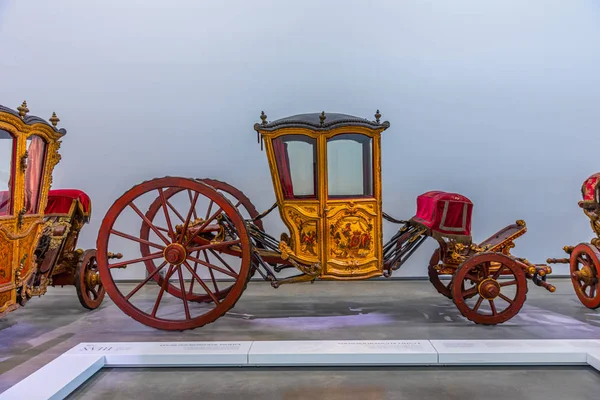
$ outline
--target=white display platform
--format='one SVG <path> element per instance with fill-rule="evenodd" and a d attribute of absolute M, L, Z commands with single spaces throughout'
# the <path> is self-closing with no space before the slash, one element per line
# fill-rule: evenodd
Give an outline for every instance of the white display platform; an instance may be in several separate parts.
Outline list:
<path fill-rule="evenodd" d="M 256 366 L 293 365 L 380 365 L 430 365 L 437 364 L 438 360 L 437 352 L 429 341 L 401 341 L 376 340 L 372 341 L 272 341 L 254 342 L 248 356 L 248 364 Z"/>
<path fill-rule="evenodd" d="M 589 365 L 600 372 L 600 340 L 365 340 L 355 341 L 251 341 L 229 342 L 129 342 L 81 343 L 38 370 L 0 395 L 1 400 L 12 400 L 63 399 L 103 367 L 228 367 L 319 366 L 362 366 L 395 365 L 399 366 L 418 365 L 441 366 L 474 365 Z"/>
<path fill-rule="evenodd" d="M 92 343 L 82 343 L 65 353 L 69 355 L 104 355 L 106 367 L 156 367 L 185 366 L 189 367 L 198 366 L 240 366 L 248 364 L 248 354 L 253 342 L 249 341 L 239 342 L 114 342 Z"/>
<path fill-rule="evenodd" d="M 470 341 L 458 340 L 431 340 L 432 344 L 438 352 L 440 364 L 449 365 L 479 365 L 483 364 L 490 365 L 578 365 L 586 365 L 588 350 L 600 347 L 600 341 L 594 340 L 477 340 Z"/>

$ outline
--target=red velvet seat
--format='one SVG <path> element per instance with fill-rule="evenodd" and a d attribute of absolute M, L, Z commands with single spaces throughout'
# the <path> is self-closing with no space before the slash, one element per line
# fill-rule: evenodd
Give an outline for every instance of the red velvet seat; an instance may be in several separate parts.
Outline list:
<path fill-rule="evenodd" d="M 411 220 L 426 227 L 431 230 L 432 237 L 439 236 L 460 239 L 470 240 L 471 232 L 471 217 L 473 204 L 468 198 L 459 194 L 440 191 L 429 191 L 417 197 L 417 213 Z"/>
<path fill-rule="evenodd" d="M 75 211 L 75 207 L 79 209 L 88 220 L 91 214 L 91 199 L 85 192 L 75 189 L 58 189 L 56 190 L 50 190 L 48 196 L 48 200 L 45 212 L 46 215 L 70 215 Z"/>

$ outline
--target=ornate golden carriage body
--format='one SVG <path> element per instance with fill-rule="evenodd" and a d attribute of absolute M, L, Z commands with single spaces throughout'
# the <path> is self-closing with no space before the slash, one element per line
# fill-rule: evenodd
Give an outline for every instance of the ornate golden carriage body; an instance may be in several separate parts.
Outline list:
<path fill-rule="evenodd" d="M 388 122 L 370 121 L 343 114 L 323 114 L 298 115 L 268 123 L 256 124 L 255 129 L 264 141 L 280 214 L 291 235 L 289 242 L 284 235 L 282 242 L 288 241 L 290 248 L 299 260 L 306 264 L 318 262 L 322 265 L 320 279 L 364 279 L 383 275 L 382 252 L 382 218 L 380 152 L 381 133 L 390 126 Z"/>
<path fill-rule="evenodd" d="M 0 315 L 5 314 L 26 303 L 30 297 L 44 294 L 49 285 L 76 284 L 81 303 L 88 308 L 96 308 L 102 300 L 104 293 L 96 272 L 95 261 L 95 250 L 76 250 L 76 244 L 80 229 L 88 219 L 91 203 L 83 192 L 72 190 L 51 191 L 53 169 L 60 161 L 59 149 L 62 137 L 67 133 L 64 129 L 57 129 L 58 117 L 53 113 L 49 123 L 40 118 L 28 115 L 28 105 L 24 102 L 16 111 L 0 105 L 0 160 L 3 164 L 0 168 L 0 256 Z"/>

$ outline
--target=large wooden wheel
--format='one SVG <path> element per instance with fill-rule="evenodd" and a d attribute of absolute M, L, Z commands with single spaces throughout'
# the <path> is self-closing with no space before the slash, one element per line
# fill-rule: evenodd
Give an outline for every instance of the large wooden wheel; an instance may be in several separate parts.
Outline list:
<path fill-rule="evenodd" d="M 510 257 L 499 253 L 482 253 L 473 256 L 466 260 L 458 269 L 453 279 L 451 290 L 454 302 L 463 316 L 478 324 L 493 325 L 505 322 L 515 316 L 523 306 L 528 288 L 525 274 L 518 262 Z M 507 279 L 500 280 L 501 275 Z"/>
<path fill-rule="evenodd" d="M 570 267 L 571 279 L 576 293 L 582 304 L 591 309 L 596 309 L 600 307 L 600 254 L 595 246 L 587 243 L 581 243 L 575 247 L 571 253 L 570 260 Z"/>
<path fill-rule="evenodd" d="M 92 310 L 100 306 L 105 296 L 105 289 L 101 281 L 98 271 L 98 267 L 96 257 L 96 250 L 92 249 L 84 251 L 79 261 L 75 275 L 74 282 L 79 300 L 83 307 Z"/>
<path fill-rule="evenodd" d="M 253 219 L 259 215 L 257 209 L 246 195 L 238 189 L 224 182 L 212 179 L 205 178 L 198 180 L 211 186 L 230 200 L 245 219 Z M 154 223 L 157 216 L 165 216 L 163 207 L 163 203 L 168 211 L 174 213 L 173 218 L 180 224 L 184 224 L 185 218 L 171 203 L 170 199 L 183 191 L 183 188 L 171 188 L 156 197 L 145 214 L 147 220 Z M 214 262 L 229 265 L 232 261 L 227 264 L 226 257 L 218 253 L 216 249 L 197 250 L 194 257 L 208 263 Z M 142 257 L 146 257 L 153 252 L 147 243 L 152 233 L 150 226 L 143 220 L 141 221 L 140 238 L 145 242 L 140 242 L 140 249 Z M 208 270 L 216 288 L 214 294 L 216 298 L 221 299 L 225 297 L 234 285 L 235 281 L 218 282 L 214 277 L 214 272 Z M 163 284 L 163 275 L 153 273 L 160 265 L 161 260 L 146 259 L 144 263 L 148 272 L 159 285 Z M 205 293 L 194 293 L 193 286 L 187 295 L 187 300 L 198 302 L 212 302 L 212 296 Z M 177 284 L 168 283 L 166 289 L 168 293 L 179 298 L 183 298 L 183 294 Z M 260 219 L 253 223 L 260 229 L 264 229 Z M 193 198 L 189 189 L 186 194 L 191 204 Z M 251 276 L 254 275 L 256 266 L 252 265 Z M 194 262 L 193 269 L 197 270 L 199 262 Z M 232 262 L 240 263 L 238 259 Z M 198 217 L 197 212 L 193 217 Z M 205 214 L 204 219 L 209 217 Z"/>
<path fill-rule="evenodd" d="M 174 177 L 166 177 L 151 180 L 135 186 L 119 198 L 108 211 L 100 228 L 97 244 L 97 259 L 102 281 L 110 297 L 121 310 L 139 322 L 155 328 L 169 330 L 181 330 L 197 328 L 214 321 L 232 308 L 240 297 L 249 279 L 251 260 L 251 245 L 243 219 L 234 205 L 214 188 L 198 180 Z M 213 251 L 217 254 L 225 249 L 238 256 L 236 265 L 211 263 L 196 257 L 197 252 Z M 141 210 L 144 204 L 153 204 L 158 196 L 161 201 L 160 206 L 165 224 L 160 226 L 156 220 L 150 221 Z M 152 233 L 146 240 L 140 233 L 134 234 L 126 232 L 138 226 L 141 219 Z M 108 246 L 124 254 L 123 261 L 108 263 Z M 226 293 L 218 289 L 217 281 L 224 278 L 234 279 Z M 149 254 L 142 255 L 140 244 L 148 245 Z M 150 270 L 146 266 L 146 260 L 159 263 Z M 199 302 L 200 297 L 211 297 L 212 303 Z M 174 285 L 178 290 L 174 295 L 168 289 Z M 184 221 L 177 225 L 178 213 Z M 161 279 L 155 279 L 161 273 Z M 123 283 L 126 278 L 130 283 Z"/>
<path fill-rule="evenodd" d="M 432 255 L 429 264 L 428 269 L 428 273 L 429 279 L 432 284 L 437 291 L 444 296 L 450 299 L 452 299 L 451 287 L 452 279 L 450 279 L 446 282 L 442 281 L 439 272 L 434 268 L 440 263 L 440 253 L 442 250 L 441 246 L 435 250 Z"/>

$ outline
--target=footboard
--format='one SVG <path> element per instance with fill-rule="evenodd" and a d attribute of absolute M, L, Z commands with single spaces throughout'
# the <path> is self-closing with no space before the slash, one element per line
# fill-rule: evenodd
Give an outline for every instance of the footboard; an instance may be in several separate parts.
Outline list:
<path fill-rule="evenodd" d="M 486 240 L 479 244 L 479 247 L 483 248 L 487 251 L 500 252 L 509 255 L 510 249 L 514 247 L 514 240 L 527 232 L 527 228 L 524 220 L 517 220 L 515 224 L 511 224 L 500 230 Z"/>

